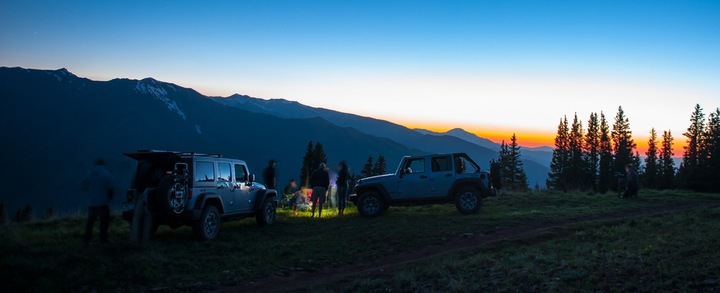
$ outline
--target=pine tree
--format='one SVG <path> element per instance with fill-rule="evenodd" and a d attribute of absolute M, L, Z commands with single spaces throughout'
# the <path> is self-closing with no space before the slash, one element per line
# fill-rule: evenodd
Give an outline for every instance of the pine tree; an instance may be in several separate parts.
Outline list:
<path fill-rule="evenodd" d="M 700 151 L 702 167 L 701 182 L 705 183 L 702 190 L 712 192 L 720 192 L 720 108 L 716 108 L 715 112 L 711 112 L 708 118 L 706 127 L 703 135 L 701 153 Z"/>
<path fill-rule="evenodd" d="M 568 177 L 568 188 L 575 190 L 581 190 L 585 188 L 585 182 L 587 182 L 586 169 L 584 162 L 583 147 L 583 130 L 581 121 L 578 119 L 577 114 L 575 114 L 571 128 L 568 142 L 569 152 L 569 171 L 567 175 Z"/>
<path fill-rule="evenodd" d="M 613 125 L 612 136 L 614 156 L 613 172 L 624 172 L 625 165 L 637 166 L 639 164 L 639 160 L 635 155 L 635 151 L 636 145 L 633 140 L 630 128 L 629 120 L 626 116 L 621 106 L 619 106 L 615 119 L 615 124 Z M 610 185 L 615 187 L 618 185 Z"/>
<path fill-rule="evenodd" d="M 613 157 L 609 126 L 605 117 L 604 113 L 601 112 L 600 117 L 599 161 L 598 166 L 598 191 L 602 193 L 606 193 L 612 184 L 614 178 L 612 169 L 614 157 Z"/>
<path fill-rule="evenodd" d="M 322 144 L 318 141 L 315 145 L 313 152 L 313 170 L 318 168 L 321 163 L 323 163 L 327 164 L 327 157 Z"/>
<path fill-rule="evenodd" d="M 673 138 L 670 130 L 668 130 L 663 132 L 663 136 L 662 145 L 660 152 L 659 181 L 659 188 L 664 189 L 674 188 L 675 174 L 675 170 L 673 144 Z"/>
<path fill-rule="evenodd" d="M 373 175 L 382 175 L 387 173 L 387 170 L 386 161 L 383 155 L 381 154 L 380 154 L 373 167 Z"/>
<path fill-rule="evenodd" d="M 509 147 L 506 145 L 509 150 L 509 155 L 510 167 L 512 171 L 514 181 L 512 185 L 511 189 L 519 191 L 525 191 L 529 190 L 526 173 L 524 169 L 523 164 L 521 157 L 521 148 L 517 142 L 517 138 L 514 132 Z"/>
<path fill-rule="evenodd" d="M 587 182 L 588 186 L 594 191 L 598 191 L 598 173 L 600 154 L 600 128 L 598 116 L 596 113 L 591 113 L 588 123 L 587 132 L 585 136 L 584 153 L 585 158 L 586 174 L 588 175 Z"/>
<path fill-rule="evenodd" d="M 649 188 L 658 188 L 658 178 L 659 168 L 657 148 L 657 133 L 653 127 L 651 130 L 651 135 L 648 142 L 648 149 L 646 153 L 645 164 L 644 168 L 643 177 L 644 185 Z"/>
<path fill-rule="evenodd" d="M 363 178 L 374 176 L 374 172 L 373 157 L 370 155 L 369 155 L 367 160 L 360 173 Z"/>
<path fill-rule="evenodd" d="M 699 104 L 696 105 L 690 119 L 691 124 L 683 135 L 687 138 L 687 144 L 684 148 L 683 161 L 677 174 L 679 187 L 694 189 L 697 189 L 701 183 L 698 177 L 700 172 L 700 157 L 701 145 L 705 124 L 705 117 Z"/>
<path fill-rule="evenodd" d="M 313 158 L 314 150 L 313 145 L 311 140 L 308 143 L 306 152 L 304 156 L 300 173 L 301 183 L 304 187 L 309 187 L 309 178 L 313 171 L 317 166 L 313 166 Z"/>
<path fill-rule="evenodd" d="M 553 151 L 552 159 L 550 167 L 551 171 L 548 175 L 548 180 L 547 184 L 549 188 L 557 190 L 567 191 L 567 175 L 569 170 L 568 166 L 569 160 L 569 131 L 567 117 L 563 117 L 560 121 L 555 139 L 555 147 Z"/>

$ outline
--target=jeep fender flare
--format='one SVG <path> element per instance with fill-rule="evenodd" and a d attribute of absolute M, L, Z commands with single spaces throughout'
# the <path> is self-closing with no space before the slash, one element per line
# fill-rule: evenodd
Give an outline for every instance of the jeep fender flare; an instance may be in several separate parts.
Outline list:
<path fill-rule="evenodd" d="M 256 210 L 260 210 L 265 199 L 268 198 L 276 198 L 277 196 L 277 191 L 273 189 L 263 189 L 265 190 L 260 190 L 256 193 L 255 198 L 253 205 L 253 209 Z"/>
<path fill-rule="evenodd" d="M 456 192 L 461 188 L 465 186 L 469 186 L 476 189 L 480 192 L 483 197 L 488 196 L 484 194 L 488 188 L 482 186 L 482 179 L 474 178 L 465 178 L 456 180 L 452 186 L 449 190 L 447 195 L 449 198 L 453 198 Z"/>
<path fill-rule="evenodd" d="M 382 197 L 385 202 L 386 205 L 390 205 L 390 204 L 392 200 L 389 195 L 389 194 L 386 189 L 382 184 L 378 183 L 372 183 L 370 184 L 364 185 L 357 187 L 356 186 L 355 192 L 356 196 L 353 203 L 355 203 L 356 205 L 357 200 L 364 192 L 371 191 L 371 190 L 376 192 Z"/>
<path fill-rule="evenodd" d="M 218 208 L 221 214 L 224 213 L 225 209 L 224 207 L 224 203 L 219 195 L 215 193 L 204 193 L 200 195 L 199 195 L 195 202 L 195 204 L 194 209 L 199 210 L 201 210 L 205 208 L 206 204 L 209 200 L 218 200 L 216 201 L 220 203 L 219 204 Z"/>

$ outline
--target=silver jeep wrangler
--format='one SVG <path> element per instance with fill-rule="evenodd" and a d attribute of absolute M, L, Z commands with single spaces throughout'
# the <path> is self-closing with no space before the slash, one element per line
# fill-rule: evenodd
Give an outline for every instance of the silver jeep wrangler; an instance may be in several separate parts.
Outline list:
<path fill-rule="evenodd" d="M 355 187 L 356 194 L 351 195 L 349 200 L 356 204 L 360 215 L 368 217 L 377 216 L 383 212 L 390 206 L 418 205 L 442 203 L 454 203 L 459 212 L 466 214 L 477 213 L 481 207 L 483 198 L 494 195 L 494 189 L 491 183 L 490 173 L 482 170 L 466 153 L 455 153 L 453 154 L 437 154 L 422 156 L 407 156 L 402 159 L 395 173 L 359 179 Z"/>
<path fill-rule="evenodd" d="M 123 205 L 123 218 L 133 225 L 144 226 L 147 234 L 151 235 L 155 233 L 159 225 L 167 225 L 174 229 L 183 226 L 191 226 L 196 237 L 201 240 L 211 240 L 217 237 L 221 222 L 255 216 L 258 225 L 263 226 L 274 223 L 276 213 L 276 191 L 254 182 L 254 175 L 250 174 L 246 163 L 241 160 L 226 158 L 219 154 L 201 154 L 189 152 L 161 151 L 157 150 L 141 150 L 124 154 L 138 162 L 130 189 L 126 192 L 126 201 Z"/>

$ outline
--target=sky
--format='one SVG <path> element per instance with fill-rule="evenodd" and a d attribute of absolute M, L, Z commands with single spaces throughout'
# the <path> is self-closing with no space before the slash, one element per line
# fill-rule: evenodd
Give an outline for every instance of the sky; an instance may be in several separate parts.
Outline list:
<path fill-rule="evenodd" d="M 349 1 L 0 1 L 0 66 L 52 69 L 65 68 L 79 76 L 100 80 L 150 77 L 194 89 L 206 95 L 227 96 L 237 93 L 263 98 L 282 98 L 310 105 L 387 120 L 407 126 L 443 131 L 459 127 L 499 142 L 516 133 L 520 143 L 527 146 L 552 145 L 559 121 L 565 115 L 587 121 L 591 112 L 603 112 L 612 122 L 619 105 L 626 111 L 636 142 L 642 146 L 652 128 L 672 131 L 679 153 L 694 105 L 699 103 L 708 112 L 720 106 L 720 1 Z"/>

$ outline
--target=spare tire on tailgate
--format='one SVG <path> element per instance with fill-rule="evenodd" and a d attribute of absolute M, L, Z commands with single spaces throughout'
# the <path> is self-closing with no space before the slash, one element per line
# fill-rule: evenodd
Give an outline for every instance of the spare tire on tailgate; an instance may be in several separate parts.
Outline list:
<path fill-rule="evenodd" d="M 168 175 L 161 180 L 158 187 L 155 191 L 151 201 L 152 206 L 155 211 L 166 213 L 164 212 L 178 214 L 183 213 L 185 206 L 185 202 L 188 190 L 187 185 L 179 180 L 176 180 L 176 176 L 172 175 Z"/>

